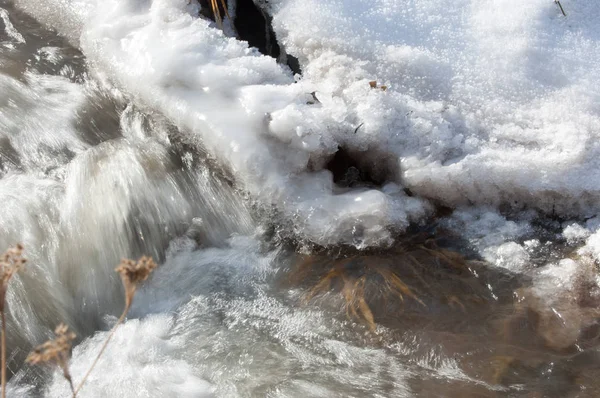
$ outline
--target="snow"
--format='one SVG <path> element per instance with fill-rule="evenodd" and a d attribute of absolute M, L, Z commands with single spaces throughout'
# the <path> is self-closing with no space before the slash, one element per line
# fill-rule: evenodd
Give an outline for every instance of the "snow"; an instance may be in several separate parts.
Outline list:
<path fill-rule="evenodd" d="M 580 224 L 576 223 L 571 223 L 564 228 L 562 235 L 567 241 L 567 243 L 571 245 L 576 244 L 584 240 L 590 236 L 590 231 L 586 228 Z"/>
<path fill-rule="evenodd" d="M 462 208 L 455 211 L 442 225 L 452 231 L 462 238 L 487 262 L 514 272 L 526 272 L 530 267 L 530 258 L 529 251 L 539 246 L 540 242 L 536 240 L 529 240 L 519 243 L 526 237 L 532 234 L 533 229 L 529 221 L 525 218 L 521 220 L 509 220 L 491 207 L 480 207 L 478 208 Z"/>
<path fill-rule="evenodd" d="M 588 255 L 592 257 L 596 261 L 600 261 L 600 230 L 597 230 L 586 239 L 585 244 L 579 250 L 580 253 L 584 255 Z"/>
<path fill-rule="evenodd" d="M 594 213 L 597 209 L 598 173 L 599 92 L 593 83 L 600 77 L 599 5 L 593 2 L 564 1 L 569 17 L 563 18 L 554 2 L 542 0 L 524 2 L 507 1 L 315 1 L 281 0 L 273 2 L 275 29 L 288 52 L 299 57 L 306 78 L 341 97 L 347 104 L 347 118 L 356 117 L 365 124 L 360 133 L 391 148 L 401 159 L 404 184 L 418 194 L 453 205 L 460 203 L 525 205 L 566 214 Z M 385 94 L 369 95 L 351 89 L 361 79 L 376 80 L 391 87 Z"/>

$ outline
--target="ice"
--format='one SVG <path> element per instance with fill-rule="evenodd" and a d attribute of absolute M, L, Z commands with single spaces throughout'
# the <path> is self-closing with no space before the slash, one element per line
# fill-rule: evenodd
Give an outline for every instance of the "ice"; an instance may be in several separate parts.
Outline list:
<path fill-rule="evenodd" d="M 550 264 L 540 270 L 539 274 L 540 278 L 547 278 L 549 284 L 552 284 L 553 289 L 566 290 L 570 290 L 574 289 L 574 284 L 578 269 L 578 264 L 574 261 L 569 259 L 565 259 L 556 264 Z"/>
<path fill-rule="evenodd" d="M 597 164 L 598 91 L 587 83 L 598 79 L 600 53 L 598 24 L 594 22 L 600 12 L 598 4 L 563 2 L 570 15 L 564 19 L 554 3 L 545 1 L 518 2 L 514 1 L 406 1 L 282 1 L 272 2 L 275 29 L 288 52 L 299 57 L 307 79 L 336 93 L 350 104 L 362 102 L 372 115 L 362 115 L 363 133 L 377 132 L 389 139 L 399 135 L 392 148 L 402 161 L 404 182 L 413 192 L 451 204 L 470 202 L 490 204 L 505 202 L 519 206 L 527 205 L 549 210 L 551 205 L 563 214 L 597 210 L 591 199 L 596 198 Z M 351 86 L 362 78 L 376 80 L 389 86 L 385 102 L 369 103 L 368 97 L 348 93 Z M 352 104 L 346 108 L 354 114 Z M 307 29 L 305 21 L 312 21 Z"/>
<path fill-rule="evenodd" d="M 590 236 L 590 231 L 586 228 L 580 224 L 576 223 L 571 223 L 564 228 L 562 235 L 567 241 L 567 243 L 571 245 L 576 244 L 584 240 Z"/>
<path fill-rule="evenodd" d="M 580 250 L 580 253 L 589 255 L 597 261 L 600 261 L 600 230 L 597 230 L 593 233 L 586 239 L 585 244 Z"/>
<path fill-rule="evenodd" d="M 497 247 L 487 249 L 484 253 L 484 258 L 491 263 L 508 269 L 517 272 L 521 271 L 530 264 L 530 257 L 525 248 L 521 245 L 515 242 L 508 242 Z"/>
<path fill-rule="evenodd" d="M 598 211 L 600 179 L 598 173 L 600 119 L 597 107 L 600 96 L 593 83 L 600 78 L 599 4 L 564 1 L 569 17 L 563 17 L 554 2 L 539 0 L 524 3 L 516 1 L 355 1 L 277 0 L 264 7 L 273 15 L 275 32 L 287 51 L 299 59 L 303 74 L 295 80 L 290 71 L 239 41 L 221 34 L 212 23 L 196 18 L 197 6 L 184 0 L 60 2 L 67 21 L 41 14 L 36 0 L 21 0 L 17 3 L 54 27 L 79 32 L 78 40 L 94 70 L 144 104 L 162 112 L 184 130 L 202 137 L 203 143 L 233 174 L 239 184 L 264 204 L 274 204 L 289 217 L 303 221 L 298 227 L 309 239 L 326 244 L 341 240 L 359 246 L 388 242 L 390 226 L 400 230 L 431 213 L 430 199 L 452 206 L 468 204 L 533 208 L 566 216 L 589 216 Z M 374 153 L 397 159 L 397 170 L 387 170 L 391 182 L 410 189 L 417 197 L 406 197 L 402 189 L 386 193 L 350 191 L 339 196 L 324 165 L 339 146 L 368 158 Z M 356 199 L 372 201 L 372 205 L 359 214 L 351 204 Z M 314 91 L 319 103 L 310 105 L 307 96 Z M 358 235 L 341 233 L 348 230 L 361 231 Z"/>
<path fill-rule="evenodd" d="M 462 238 L 484 259 L 490 263 L 507 269 L 514 272 L 526 272 L 530 267 L 530 257 L 528 250 L 537 246 L 540 242 L 528 241 L 521 242 L 534 231 L 526 214 L 521 216 L 521 220 L 509 220 L 491 207 L 480 207 L 478 208 L 462 208 L 455 211 L 443 224 Z"/>

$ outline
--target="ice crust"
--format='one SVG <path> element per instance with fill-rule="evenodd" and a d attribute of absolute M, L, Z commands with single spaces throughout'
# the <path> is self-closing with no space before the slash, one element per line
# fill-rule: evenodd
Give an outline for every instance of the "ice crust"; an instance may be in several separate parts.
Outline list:
<path fill-rule="evenodd" d="M 555 3 L 543 0 L 527 1 L 389 1 L 316 1 L 279 0 L 274 2 L 275 29 L 288 52 L 297 56 L 304 67 L 304 77 L 346 102 L 347 117 L 354 116 L 364 125 L 360 132 L 364 141 L 385 145 L 401 159 L 403 183 L 415 193 L 453 205 L 457 203 L 526 206 L 566 215 L 595 214 L 598 208 L 598 135 L 600 131 L 598 80 L 600 76 L 600 4 L 595 2 L 562 1 L 569 17 L 562 17 Z M 385 94 L 352 91 L 353 84 L 360 85 L 361 79 L 376 80 L 391 87 Z"/>

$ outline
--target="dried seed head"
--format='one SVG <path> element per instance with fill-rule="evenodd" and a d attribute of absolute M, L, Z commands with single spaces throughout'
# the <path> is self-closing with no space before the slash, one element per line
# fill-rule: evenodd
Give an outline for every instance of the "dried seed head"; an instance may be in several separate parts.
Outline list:
<path fill-rule="evenodd" d="M 67 325 L 61 323 L 56 327 L 55 331 L 56 339 L 48 341 L 36 347 L 26 358 L 26 362 L 32 365 L 54 365 L 60 367 L 66 380 L 67 380 L 73 392 L 74 389 L 68 365 L 71 354 L 72 343 L 76 336 L 73 332 L 69 331 Z"/>
<path fill-rule="evenodd" d="M 17 246 L 8 249 L 0 258 L 0 310 L 4 310 L 5 298 L 6 292 L 8 288 L 8 284 L 13 275 L 21 269 L 27 261 L 23 256 L 23 246 L 20 244 L 15 245 Z"/>
<path fill-rule="evenodd" d="M 150 274 L 157 265 L 156 264 L 151 257 L 143 256 L 137 262 L 127 259 L 123 259 L 119 265 L 115 270 L 120 274 L 123 280 L 130 284 L 136 284 L 147 279 Z"/>
<path fill-rule="evenodd" d="M 56 327 L 55 332 L 56 338 L 53 340 L 49 340 L 41 345 L 37 346 L 26 358 L 26 362 L 33 365 L 48 364 L 52 364 L 57 365 L 63 368 L 63 372 L 68 371 L 68 359 L 70 358 L 70 354 L 72 343 L 76 336 L 73 332 L 69 331 L 67 325 L 61 323 Z"/>
<path fill-rule="evenodd" d="M 22 256 L 23 250 L 23 246 L 20 244 L 18 244 L 14 247 L 10 248 L 1 256 L 0 261 L 0 277 L 2 284 L 7 284 L 11 277 L 23 267 L 27 260 Z"/>
<path fill-rule="evenodd" d="M 121 275 L 122 282 L 125 289 L 126 297 L 126 307 L 128 308 L 130 305 L 136 290 L 138 284 L 141 282 L 146 280 L 150 274 L 157 266 L 151 257 L 143 256 L 136 262 L 129 259 L 123 259 L 119 265 L 115 270 L 117 272 Z"/>

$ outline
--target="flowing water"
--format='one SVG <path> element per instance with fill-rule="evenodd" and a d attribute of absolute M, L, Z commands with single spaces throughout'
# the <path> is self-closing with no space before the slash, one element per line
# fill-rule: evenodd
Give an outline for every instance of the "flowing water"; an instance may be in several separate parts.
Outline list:
<path fill-rule="evenodd" d="M 81 393 L 85 397 L 302 397 L 595 397 L 600 393 L 600 329 L 597 293 L 583 274 L 576 288 L 552 292 L 550 301 L 543 286 L 561 282 L 550 273 L 523 275 L 489 265 L 469 251 L 469 245 L 447 228 L 450 222 L 441 217 L 398 238 L 390 249 L 359 251 L 343 246 L 325 249 L 298 244 L 277 212 L 253 202 L 186 131 L 178 130 L 164 116 L 135 104 L 123 93 L 104 83 L 102 75 L 89 75 L 84 56 L 66 41 L 11 6 L 6 0 L 0 2 L 0 249 L 21 241 L 26 248 L 27 268 L 12 283 L 8 295 L 9 396 L 69 396 L 68 386 L 57 372 L 22 364 L 29 350 L 52 335 L 53 327 L 63 320 L 79 334 L 70 369 L 76 381 L 83 376 L 123 306 L 123 291 L 114 267 L 123 258 L 151 254 L 161 265 L 135 298 L 128 320 L 122 325 Z M 540 262 L 576 257 L 572 249 L 556 242 L 533 251 Z M 553 237 L 551 221 L 531 233 L 539 239 Z"/>

